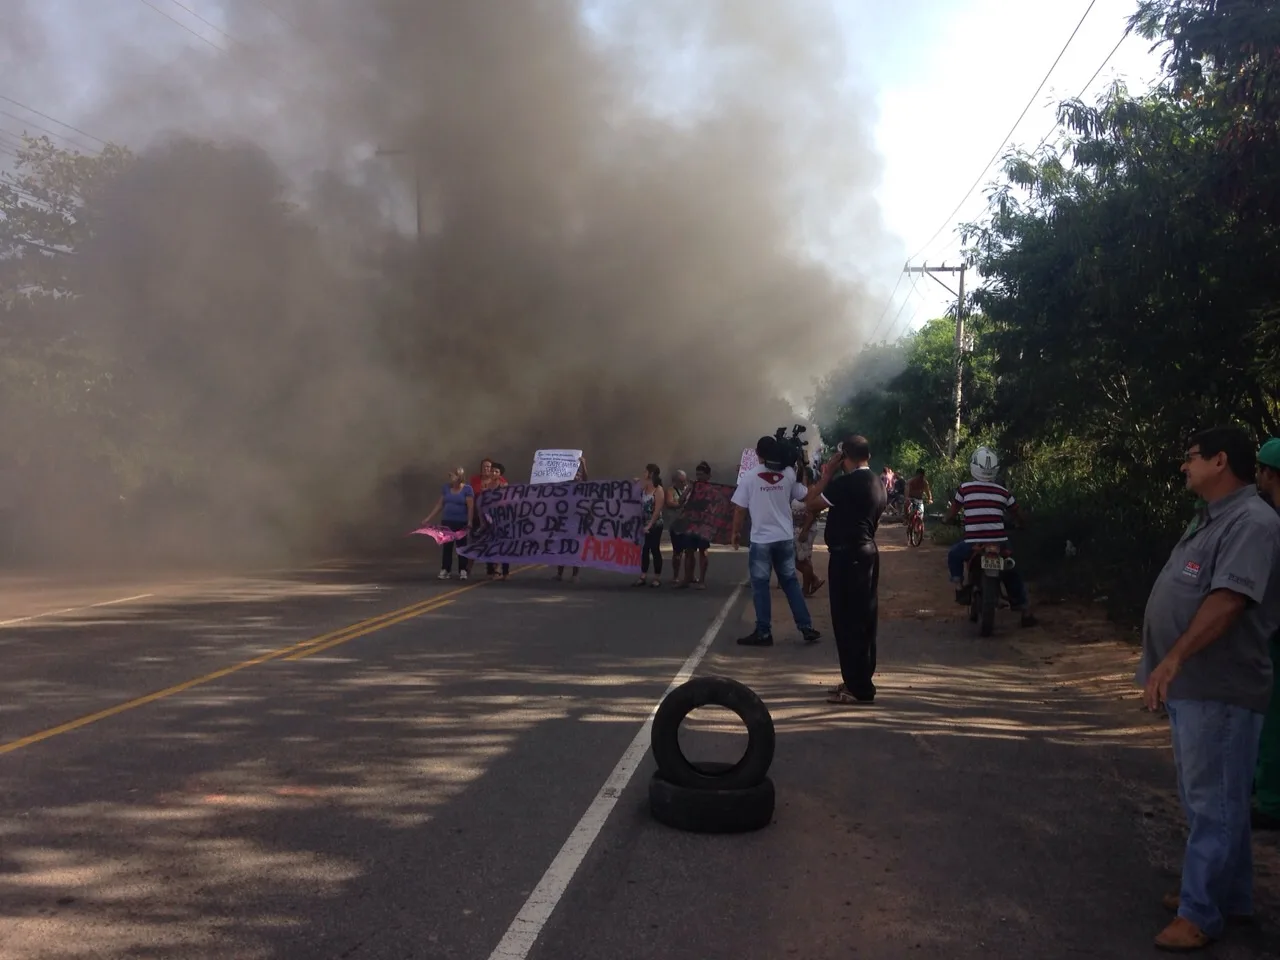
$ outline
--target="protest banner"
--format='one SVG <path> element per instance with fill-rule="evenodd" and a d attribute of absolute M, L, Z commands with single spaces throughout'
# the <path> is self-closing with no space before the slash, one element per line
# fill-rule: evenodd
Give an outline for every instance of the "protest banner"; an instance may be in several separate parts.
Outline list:
<path fill-rule="evenodd" d="M 563 483 L 572 483 L 576 478 L 583 451 L 579 450 L 556 449 L 554 450 L 536 450 L 530 484 Z"/>
<path fill-rule="evenodd" d="M 678 526 L 679 532 L 708 541 L 713 544 L 728 545 L 731 541 L 734 508 L 731 499 L 735 490 L 734 486 L 703 481 L 696 481 L 682 510 Z"/>
<path fill-rule="evenodd" d="M 482 519 L 480 528 L 459 551 L 466 558 L 491 563 L 535 564 L 542 563 L 630 573 L 639 571 L 644 534 L 640 488 L 631 480 L 531 484 L 514 484 L 482 492 L 477 499 L 477 511 Z"/>
<path fill-rule="evenodd" d="M 443 526 L 433 525 L 428 525 L 414 531 L 409 535 L 422 535 L 430 537 L 439 545 L 464 539 L 469 533 L 466 529 L 455 531 Z"/>
<path fill-rule="evenodd" d="M 760 466 L 760 462 L 755 448 L 751 447 L 744 449 L 741 457 L 738 478 L 738 482 L 740 483 L 744 475 L 749 472 Z"/>

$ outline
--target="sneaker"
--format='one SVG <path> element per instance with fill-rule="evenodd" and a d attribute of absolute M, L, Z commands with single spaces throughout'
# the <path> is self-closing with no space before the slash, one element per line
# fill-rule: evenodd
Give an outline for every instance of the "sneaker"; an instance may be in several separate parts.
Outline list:
<path fill-rule="evenodd" d="M 468 580 L 468 573 L 465 569 L 459 573 L 459 579 L 464 581 Z"/>
<path fill-rule="evenodd" d="M 447 580 L 451 578 L 450 572 L 445 570 L 441 570 L 438 575 L 437 580 Z"/>
<path fill-rule="evenodd" d="M 751 646 L 772 646 L 774 641 L 771 633 L 765 634 L 760 634 L 757 630 L 748 635 L 737 640 L 738 645 Z"/>
<path fill-rule="evenodd" d="M 811 627 L 802 629 L 801 633 L 804 643 L 809 644 L 817 643 L 821 638 L 821 633 L 815 629 Z"/>

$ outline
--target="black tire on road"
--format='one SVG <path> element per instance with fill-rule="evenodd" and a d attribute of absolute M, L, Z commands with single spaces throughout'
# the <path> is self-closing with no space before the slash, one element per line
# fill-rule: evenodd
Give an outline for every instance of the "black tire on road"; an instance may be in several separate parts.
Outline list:
<path fill-rule="evenodd" d="M 908 529 L 908 541 L 910 546 L 917 547 L 921 545 L 923 537 L 923 528 L 911 522 Z"/>
<path fill-rule="evenodd" d="M 671 691 L 656 710 L 651 733 L 651 749 L 659 771 L 667 783 L 688 789 L 717 790 L 735 790 L 751 788 L 763 781 L 771 764 L 775 749 L 775 730 L 771 715 L 762 700 L 750 688 L 728 677 L 708 676 L 694 678 Z M 679 745 L 678 732 L 683 719 L 696 708 L 716 704 L 734 712 L 746 725 L 749 741 L 742 757 L 736 764 L 693 764 L 685 757 Z"/>
<path fill-rule="evenodd" d="M 655 820 L 669 827 L 689 832 L 727 834 L 758 830 L 771 824 L 775 809 L 775 790 L 773 782 L 767 777 L 751 787 L 743 789 L 714 789 L 681 787 L 666 780 L 660 771 L 655 771 L 649 783 L 650 811 Z M 694 766 L 708 776 L 722 776 L 734 765 L 726 763 L 699 762 Z"/>
<path fill-rule="evenodd" d="M 982 600 L 980 626 L 979 632 L 981 637 L 990 637 L 993 631 L 995 619 L 1000 593 L 999 579 L 984 576 L 984 588 L 982 592 Z"/>

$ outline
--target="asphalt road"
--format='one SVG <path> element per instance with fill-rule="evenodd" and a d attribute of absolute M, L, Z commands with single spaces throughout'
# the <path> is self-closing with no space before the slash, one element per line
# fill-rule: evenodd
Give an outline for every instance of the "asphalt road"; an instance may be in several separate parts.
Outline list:
<path fill-rule="evenodd" d="M 526 956 L 520 916 L 550 917 L 526 955 L 536 960 L 868 957 L 1132 957 L 1149 953 L 1176 834 L 1152 807 L 1169 785 L 1162 752 L 1109 731 L 1106 706 L 1037 688 L 1033 665 L 999 641 L 980 647 L 908 620 L 887 624 L 881 699 L 872 715 L 825 707 L 815 677 L 831 679 L 832 644 L 799 647 L 782 621 L 774 650 L 742 651 L 732 638 L 749 630 L 742 555 L 716 555 L 707 592 L 634 589 L 629 578 L 586 572 L 580 585 L 553 583 L 543 567 L 498 584 L 436 583 L 431 565 L 343 566 L 273 575 L 33 588 L 0 613 L 0 786 L 0 960 L 81 960 L 85 958 L 463 960 Z M 738 674 L 766 695 L 779 723 L 777 823 L 748 837 L 708 837 L 670 832 L 647 817 L 644 794 L 653 761 L 633 750 L 638 731 L 663 692 L 725 613 L 701 669 Z M 709 726 L 688 736 L 702 750 L 726 755 L 740 739 Z M 629 756 L 640 763 L 617 791 L 602 790 Z M 1219 956 L 1267 956 L 1255 941 Z"/>

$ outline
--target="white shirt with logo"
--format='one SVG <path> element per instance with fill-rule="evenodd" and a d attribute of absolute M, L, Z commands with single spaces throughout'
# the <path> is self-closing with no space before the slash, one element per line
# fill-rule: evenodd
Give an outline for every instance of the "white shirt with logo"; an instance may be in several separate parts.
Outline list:
<path fill-rule="evenodd" d="M 794 540 L 794 524 L 791 506 L 792 500 L 803 500 L 807 495 L 807 488 L 798 482 L 793 468 L 788 467 L 781 471 L 775 471 L 762 464 L 742 476 L 732 497 L 733 505 L 749 510 L 751 524 L 750 536 L 752 544 L 763 544 Z"/>

